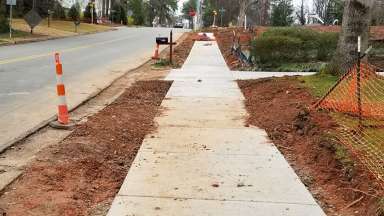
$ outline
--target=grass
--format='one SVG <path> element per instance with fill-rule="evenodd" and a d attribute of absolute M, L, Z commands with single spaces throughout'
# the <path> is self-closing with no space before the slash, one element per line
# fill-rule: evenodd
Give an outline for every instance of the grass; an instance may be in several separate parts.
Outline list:
<path fill-rule="evenodd" d="M 103 31 L 111 29 L 110 27 L 102 25 L 90 24 L 86 23 L 82 23 L 78 26 L 77 31 L 77 33 L 89 33 Z M 52 20 L 50 23 L 50 28 L 56 29 L 62 31 L 72 32 L 75 33 L 75 26 L 73 22 L 69 21 Z M 47 20 L 43 20 L 39 26 L 40 27 L 48 28 L 48 22 Z"/>
<path fill-rule="evenodd" d="M 30 33 L 30 29 L 26 22 L 22 19 L 13 19 L 13 30 L 14 28 L 13 40 L 16 41 L 28 40 L 41 37 L 48 37 L 52 38 L 70 36 L 87 33 L 94 33 L 104 31 L 111 29 L 112 28 L 107 26 L 101 25 L 97 25 L 82 23 L 78 26 L 76 33 L 74 23 L 70 21 L 52 20 L 50 23 L 50 27 L 48 27 L 48 20 L 43 20 L 38 26 L 34 28 L 34 33 L 32 36 Z M 0 35 L 0 43 L 5 43 L 9 42 L 9 33 L 5 33 Z"/>
<path fill-rule="evenodd" d="M 156 68 L 161 68 L 165 67 L 170 66 L 170 64 L 169 60 L 165 59 L 161 59 L 157 61 L 152 65 L 152 66 Z"/>
<path fill-rule="evenodd" d="M 353 172 L 352 162 L 357 159 L 353 157 L 349 157 L 347 149 L 355 152 L 359 152 L 359 160 L 378 176 L 382 176 L 384 173 L 384 169 L 380 164 L 384 156 L 384 147 L 383 143 L 384 139 L 384 120 L 373 117 L 364 117 L 361 125 L 358 117 L 351 114 L 331 111 L 330 115 L 340 127 L 335 132 L 334 130 L 335 135 L 341 143 L 348 144 L 347 146 L 335 146 L 335 157 L 343 164 L 347 171 Z M 320 97 L 324 96 L 329 89 L 337 82 L 338 77 L 324 73 L 319 73 L 315 75 L 302 77 L 298 78 L 304 86 L 311 90 L 311 91 L 315 96 Z M 372 102 L 379 101 L 383 102 L 384 100 L 381 94 L 376 94 L 373 96 L 362 98 L 368 99 Z M 372 86 L 376 89 L 384 83 L 378 82 L 376 80 L 366 80 L 364 84 Z M 350 82 L 343 82 L 339 87 L 343 88 L 346 92 L 349 90 Z M 351 97 L 346 94 L 341 97 Z M 382 106 L 382 103 L 377 103 L 377 106 Z M 332 99 L 339 99 L 336 93 L 337 97 Z M 367 92 L 363 87 L 363 91 Z M 343 98 L 348 100 L 349 98 Z"/>
<path fill-rule="evenodd" d="M 276 71 L 283 72 L 316 72 L 320 71 L 321 68 L 324 63 L 320 62 L 315 62 L 311 63 L 287 63 L 283 64 L 278 67 L 277 67 Z"/>
<path fill-rule="evenodd" d="M 324 96 L 329 89 L 337 82 L 339 78 L 336 76 L 330 74 L 322 73 L 321 72 L 314 75 L 308 76 L 299 77 L 299 80 L 302 81 L 303 85 L 311 90 L 311 91 L 316 97 L 320 97 Z"/>

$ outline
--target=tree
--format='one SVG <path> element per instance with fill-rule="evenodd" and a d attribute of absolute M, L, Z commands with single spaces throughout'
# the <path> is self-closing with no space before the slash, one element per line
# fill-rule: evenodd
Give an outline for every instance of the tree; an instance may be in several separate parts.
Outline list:
<path fill-rule="evenodd" d="M 95 19 L 97 19 L 97 15 L 96 10 L 94 7 L 94 2 L 90 1 L 87 5 L 84 11 L 83 15 L 87 22 L 91 23 L 95 23 Z M 94 19 L 92 22 L 92 18 Z M 93 16 L 92 14 L 93 12 Z"/>
<path fill-rule="evenodd" d="M 213 23 L 214 18 L 214 14 L 213 13 L 215 9 L 214 8 L 213 4 L 209 1 L 205 1 L 204 4 L 204 8 L 205 8 L 203 12 L 203 25 L 204 27 L 208 27 L 212 25 Z"/>
<path fill-rule="evenodd" d="M 316 14 L 323 20 L 325 24 L 332 24 L 336 20 L 342 21 L 343 9 L 343 1 L 341 0 L 314 0 L 314 5 Z"/>
<path fill-rule="evenodd" d="M 195 11 L 196 13 L 197 8 L 197 4 L 195 0 L 188 0 L 183 3 L 182 10 L 182 14 L 184 19 L 188 19 L 191 27 L 193 24 L 193 17 L 190 16 L 190 12 L 193 11 Z"/>
<path fill-rule="evenodd" d="M 238 26 L 243 26 L 245 22 L 245 19 L 246 13 L 249 8 L 252 4 L 257 3 L 257 1 L 255 0 L 239 0 L 239 13 Z"/>
<path fill-rule="evenodd" d="M 292 24 L 294 20 L 292 16 L 293 11 L 293 6 L 291 0 L 274 0 L 272 4 L 272 8 L 271 21 L 273 26 L 288 26 Z"/>
<path fill-rule="evenodd" d="M 384 23 L 384 12 L 383 14 L 384 8 L 384 0 L 377 0 L 374 2 L 374 6 L 372 8 L 372 25 L 383 25 Z"/>
<path fill-rule="evenodd" d="M 356 62 L 357 57 L 357 52 L 358 36 L 362 36 L 362 51 L 367 49 L 368 45 L 369 35 L 369 27 L 371 15 L 373 0 L 346 0 L 345 2 L 343 19 L 342 26 L 342 31 L 341 35 L 339 39 L 337 51 L 333 63 L 333 72 L 339 74 L 344 72 L 353 66 Z"/>
<path fill-rule="evenodd" d="M 71 20 L 75 22 L 80 21 L 80 5 L 78 3 L 74 3 L 76 4 L 73 4 L 68 12 L 68 16 Z"/>
<path fill-rule="evenodd" d="M 296 15 L 301 25 L 305 25 L 306 23 L 306 11 L 304 3 L 304 0 L 301 0 L 301 3 L 298 10 L 296 11 Z"/>
<path fill-rule="evenodd" d="M 149 0 L 147 4 L 149 12 L 149 17 L 152 21 L 155 17 L 159 17 L 159 24 L 164 25 L 168 24 L 171 22 L 172 18 L 178 7 L 177 2 L 177 0 L 161 0 L 163 1 L 155 0 Z"/>
<path fill-rule="evenodd" d="M 55 2 L 53 12 L 53 17 L 57 19 L 66 19 L 66 15 L 64 7 L 58 2 Z"/>
<path fill-rule="evenodd" d="M 129 0 L 128 2 L 128 6 L 132 12 L 132 17 L 134 20 L 134 24 L 137 25 L 143 25 L 145 21 L 145 16 L 146 16 L 144 8 L 144 4 L 143 0 Z"/>
<path fill-rule="evenodd" d="M 6 0 L 0 0 L 0 33 L 3 33 L 9 31 L 9 27 L 6 16 L 6 11 L 5 4 Z"/>
<path fill-rule="evenodd" d="M 112 21 L 112 22 L 119 23 L 123 23 L 121 24 L 127 25 L 128 23 L 127 16 L 127 12 L 125 8 L 121 3 L 117 2 L 115 2 L 112 7 L 111 17 Z"/>

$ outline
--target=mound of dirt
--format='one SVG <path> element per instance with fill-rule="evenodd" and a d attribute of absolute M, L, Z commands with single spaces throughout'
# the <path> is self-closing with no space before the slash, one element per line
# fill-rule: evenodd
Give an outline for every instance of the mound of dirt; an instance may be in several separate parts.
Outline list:
<path fill-rule="evenodd" d="M 339 144 L 329 137 L 328 133 L 334 130 L 337 126 L 326 112 L 311 111 L 308 109 L 316 100 L 307 89 L 303 88 L 297 78 L 271 78 L 257 80 L 239 81 L 239 85 L 246 99 L 246 108 L 250 115 L 247 123 L 265 129 L 273 142 L 285 156 L 305 184 L 320 203 L 328 215 L 375 215 L 377 198 L 383 194 L 375 179 L 363 168 L 357 165 L 351 168 L 346 167 L 336 156 L 336 149 Z"/>

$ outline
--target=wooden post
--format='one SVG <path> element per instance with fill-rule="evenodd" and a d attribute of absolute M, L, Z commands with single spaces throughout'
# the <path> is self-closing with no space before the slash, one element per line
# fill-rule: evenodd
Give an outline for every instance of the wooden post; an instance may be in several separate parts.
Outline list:
<path fill-rule="evenodd" d="M 356 93 L 358 110 L 359 120 L 359 128 L 362 128 L 362 108 L 361 91 L 361 38 L 362 37 L 358 36 L 358 51 L 357 68 L 357 86 Z"/>
<path fill-rule="evenodd" d="M 171 29 L 170 36 L 170 55 L 169 59 L 171 66 L 173 63 L 173 32 Z"/>

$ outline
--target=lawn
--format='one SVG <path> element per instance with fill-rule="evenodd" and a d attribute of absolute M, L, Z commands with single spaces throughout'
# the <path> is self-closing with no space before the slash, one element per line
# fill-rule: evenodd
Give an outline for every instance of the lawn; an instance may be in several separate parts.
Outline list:
<path fill-rule="evenodd" d="M 336 76 L 330 74 L 322 73 L 318 73 L 314 75 L 299 77 L 299 79 L 303 84 L 304 86 L 309 88 L 313 94 L 317 97 L 321 97 L 325 95 L 330 88 L 335 85 L 339 78 Z"/>
<path fill-rule="evenodd" d="M 337 137 L 339 141 L 347 146 L 352 152 L 356 153 L 362 163 L 381 180 L 384 181 L 384 168 L 382 164 L 384 157 L 384 121 L 378 108 L 384 105 L 384 97 L 381 90 L 384 83 L 380 76 L 373 79 L 367 79 L 361 84 L 363 85 L 362 92 L 363 112 L 370 107 L 364 107 L 364 104 L 370 104 L 376 109 L 371 111 L 375 116 L 366 116 L 359 120 L 357 113 L 350 113 L 353 111 L 339 112 L 330 109 L 330 115 L 339 127 L 333 134 Z M 319 73 L 315 75 L 302 77 L 298 78 L 306 88 L 307 87 L 315 96 L 320 97 L 324 96 L 327 92 L 337 81 L 339 77 L 323 73 Z M 330 99 L 342 103 L 346 101 L 353 103 L 355 100 L 349 95 L 335 93 Z M 351 82 L 345 82 L 345 79 L 338 87 L 344 89 L 340 92 L 345 92 L 350 91 Z M 348 108 L 355 106 L 351 104 Z"/>
<path fill-rule="evenodd" d="M 66 21 L 52 20 L 50 23 L 50 27 L 48 27 L 48 21 L 44 20 L 34 29 L 34 33 L 32 36 L 30 33 L 30 28 L 24 20 L 20 19 L 13 19 L 13 30 L 14 28 L 13 41 L 17 42 L 45 37 L 53 38 L 58 37 L 74 36 L 75 35 L 87 33 L 93 33 L 105 31 L 112 29 L 110 27 L 102 25 L 94 25 L 85 23 L 81 23 L 78 27 L 76 33 L 74 23 L 70 21 Z M 5 43 L 10 43 L 9 37 L 9 33 L 2 33 L 0 36 L 0 44 Z"/>

